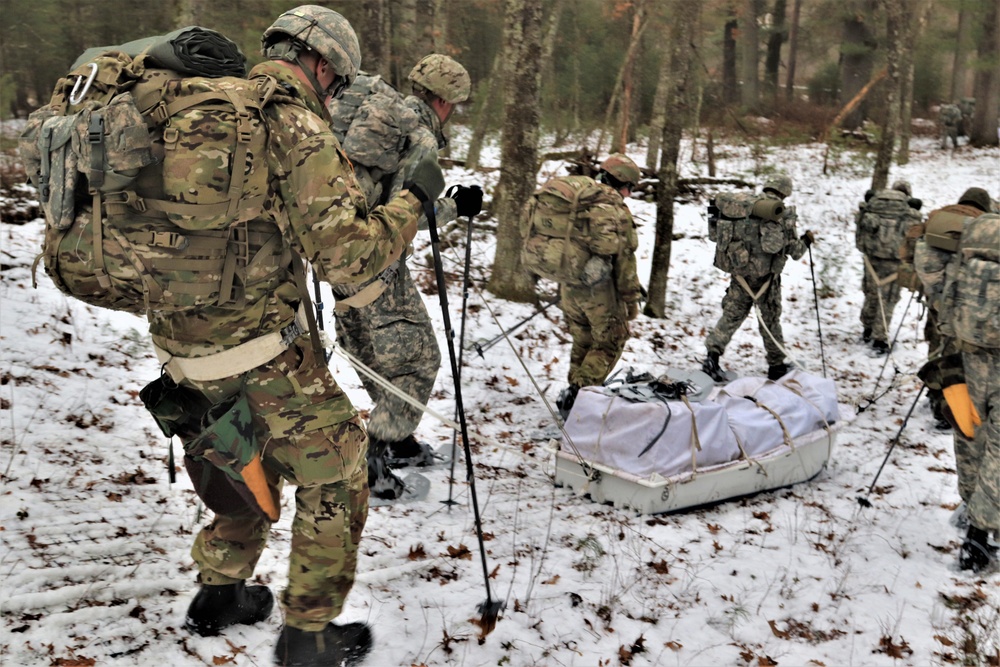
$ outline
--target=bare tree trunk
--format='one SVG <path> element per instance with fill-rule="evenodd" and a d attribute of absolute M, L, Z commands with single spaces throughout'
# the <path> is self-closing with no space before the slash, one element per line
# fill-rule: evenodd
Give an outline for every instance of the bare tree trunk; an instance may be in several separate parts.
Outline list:
<path fill-rule="evenodd" d="M 741 58 L 741 105 L 749 111 L 756 111 L 759 107 L 758 66 L 759 64 L 759 32 L 758 21 L 760 0 L 744 0 L 740 24 Z"/>
<path fill-rule="evenodd" d="M 542 13 L 540 0 L 506 0 L 504 35 L 504 116 L 501 149 L 501 169 L 493 207 L 498 221 L 496 251 L 488 289 L 496 295 L 510 300 L 527 302 L 535 300 L 533 280 L 521 268 L 520 254 L 523 241 L 520 236 L 518 224 L 522 209 L 536 187 L 537 149 L 539 130 L 539 103 Z"/>
<path fill-rule="evenodd" d="M 845 7 L 845 16 L 842 26 L 842 38 L 840 60 L 840 77 L 841 81 L 840 100 L 841 104 L 845 104 L 856 97 L 858 93 L 870 79 L 874 65 L 874 54 L 876 43 L 870 27 L 875 0 L 857 0 L 849 7 Z M 866 105 L 862 104 L 843 121 L 844 128 L 853 129 L 859 127 L 866 116 Z"/>
<path fill-rule="evenodd" d="M 977 64 L 974 81 L 976 104 L 969 134 L 969 143 L 974 146 L 998 146 L 998 114 L 1000 114 L 1000 43 L 1000 0 L 990 0 L 986 5 L 982 21 L 983 28 L 981 32 L 978 45 Z"/>
<path fill-rule="evenodd" d="M 554 76 L 553 55 L 560 22 L 564 6 L 566 0 L 555 0 L 549 15 L 544 34 L 541 57 L 541 70 L 544 74 L 545 80 L 552 80 Z M 549 105 L 550 109 L 559 105 L 564 101 L 555 94 Z M 556 138 L 556 144 L 561 143 L 562 136 L 557 127 Z"/>
<path fill-rule="evenodd" d="M 899 95 L 901 75 L 901 67 L 904 32 L 904 15 L 903 0 L 881 0 L 886 13 L 887 41 L 887 81 L 885 101 L 886 111 L 882 129 L 882 135 L 876 157 L 873 173 L 871 188 L 877 190 L 886 188 L 895 148 L 895 142 L 899 121 Z"/>
<path fill-rule="evenodd" d="M 633 92 L 634 84 L 633 80 L 638 42 L 644 27 L 646 8 L 646 0 L 640 0 L 634 7 L 629 45 L 626 58 L 622 71 L 622 93 L 619 114 L 618 130 L 616 138 L 611 147 L 612 152 L 625 152 L 629 139 L 630 126 L 633 104 Z"/>
<path fill-rule="evenodd" d="M 913 87 L 915 70 L 914 61 L 914 52 L 915 46 L 925 28 L 929 11 L 932 5 L 931 0 L 916 0 L 916 11 L 904 13 L 904 29 L 903 48 L 901 60 L 900 99 L 900 121 L 899 144 L 896 161 L 900 165 L 908 164 L 910 143 L 912 132 L 912 121 Z"/>
<path fill-rule="evenodd" d="M 465 163 L 466 168 L 470 170 L 478 170 L 481 150 L 487 132 L 492 126 L 494 105 L 492 100 L 496 100 L 502 88 L 504 75 L 501 69 L 502 59 L 502 51 L 498 51 L 495 55 L 491 69 L 491 73 L 488 79 L 479 83 L 476 96 L 475 107 L 473 114 L 472 130 Z"/>
<path fill-rule="evenodd" d="M 447 43 L 448 16 L 446 5 L 446 0 L 432 0 L 432 14 L 431 18 L 432 34 L 432 48 L 435 53 L 447 53 Z"/>
<path fill-rule="evenodd" d="M 398 53 L 393 53 L 393 82 L 398 89 L 403 90 L 407 75 L 419 58 L 416 54 L 417 42 L 417 0 L 395 0 L 391 5 L 391 18 L 398 38 L 396 42 Z"/>
<path fill-rule="evenodd" d="M 388 81 L 392 82 L 391 53 L 391 39 L 389 17 L 389 11 L 385 0 L 364 0 L 363 8 L 364 12 L 364 42 L 363 65 L 366 72 L 380 75 Z"/>
<path fill-rule="evenodd" d="M 634 57 L 636 50 L 640 43 L 641 35 L 649 21 L 644 21 L 639 28 L 638 33 L 632 36 L 621 67 L 618 72 L 613 89 L 612 95 L 606 110 L 605 116 L 598 139 L 596 149 L 597 154 L 601 152 L 603 143 L 607 130 L 611 124 L 611 118 L 616 107 L 622 95 L 623 82 L 628 64 Z"/>
<path fill-rule="evenodd" d="M 790 102 L 795 99 L 794 89 L 798 52 L 798 44 L 799 28 L 802 0 L 794 0 L 792 19 L 790 28 L 789 45 L 789 53 L 786 86 L 786 101 Z"/>
<path fill-rule="evenodd" d="M 203 0 L 177 0 L 174 14 L 175 18 L 174 25 L 179 28 L 196 25 L 200 25 L 204 11 Z"/>
<path fill-rule="evenodd" d="M 968 56 L 970 48 L 974 12 L 968 0 L 959 0 L 959 13 L 953 64 L 950 94 L 950 101 L 955 102 L 966 96 L 967 84 Z"/>
<path fill-rule="evenodd" d="M 695 46 L 690 40 L 695 33 L 701 10 L 701 3 L 688 0 L 674 0 L 672 7 L 673 22 L 670 37 L 671 50 L 670 57 L 672 76 L 668 96 L 666 120 L 661 140 L 663 151 L 658 173 L 656 229 L 648 291 L 649 295 L 644 311 L 649 317 L 664 318 L 674 223 L 674 200 L 678 191 L 678 164 L 682 131 L 690 117 L 692 68 Z"/>
<path fill-rule="evenodd" d="M 665 122 L 667 94 L 670 82 L 671 70 L 671 60 L 669 50 L 665 50 L 660 68 L 657 86 L 655 92 L 649 131 L 649 137 L 646 156 L 646 167 L 651 170 L 658 170 L 658 161 L 663 128 Z"/>
<path fill-rule="evenodd" d="M 738 21 L 730 10 L 730 17 L 724 25 L 723 48 L 723 102 L 728 105 L 736 103 L 739 97 L 738 81 L 736 71 L 736 43 L 735 34 L 738 30 Z"/>
<path fill-rule="evenodd" d="M 786 7 L 786 0 L 774 0 L 773 22 L 768 36 L 764 72 L 764 81 L 768 97 L 772 100 L 776 100 L 779 84 L 779 73 L 781 61 L 781 47 L 788 37 L 785 23 Z"/>

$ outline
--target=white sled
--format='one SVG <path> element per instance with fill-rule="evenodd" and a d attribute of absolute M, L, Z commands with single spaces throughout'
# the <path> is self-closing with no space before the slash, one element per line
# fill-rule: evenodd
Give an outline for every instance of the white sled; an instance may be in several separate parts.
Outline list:
<path fill-rule="evenodd" d="M 796 371 L 774 383 L 762 378 L 739 378 L 723 388 L 716 388 L 704 402 L 696 403 L 677 401 L 633 403 L 594 387 L 581 390 L 565 428 L 572 444 L 564 437 L 555 460 L 555 483 L 600 502 L 646 514 L 680 511 L 808 481 L 822 471 L 831 457 L 837 431 L 850 416 L 850 409 L 837 405 L 834 382 Z M 666 411 L 672 414 L 664 429 Z"/>

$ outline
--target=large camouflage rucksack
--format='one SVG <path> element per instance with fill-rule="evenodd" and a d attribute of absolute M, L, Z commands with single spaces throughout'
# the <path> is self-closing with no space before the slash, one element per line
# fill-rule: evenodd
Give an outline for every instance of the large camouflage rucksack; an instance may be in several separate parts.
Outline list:
<path fill-rule="evenodd" d="M 399 171 L 408 147 L 408 136 L 420 124 L 417 114 L 405 104 L 403 96 L 379 76 L 360 73 L 352 85 L 338 98 L 332 98 L 328 105 L 332 121 L 332 129 L 344 151 L 355 167 L 355 175 L 371 205 L 384 202 L 390 193 L 392 177 Z"/>
<path fill-rule="evenodd" d="M 597 268 L 587 262 L 593 257 L 613 257 L 619 253 L 625 243 L 623 232 L 631 222 L 621 197 L 615 190 L 586 176 L 564 176 L 550 179 L 530 198 L 519 223 L 521 235 L 524 240 L 521 257 L 524 268 L 537 276 L 571 286 L 595 284 L 610 274 L 610 263 L 600 262 Z"/>
<path fill-rule="evenodd" d="M 938 319 L 949 322 L 956 338 L 973 345 L 989 348 L 1000 348 L 1000 214 L 991 213 L 964 220 L 958 246 L 946 267 Z M 927 236 L 928 243 L 934 243 L 933 237 Z"/>
<path fill-rule="evenodd" d="M 785 261 L 785 233 L 782 217 L 785 213 L 782 202 L 762 195 L 751 193 L 723 193 L 715 196 L 713 214 L 709 221 L 709 238 L 716 243 L 714 266 L 731 274 L 754 278 L 781 272 Z"/>
<path fill-rule="evenodd" d="M 277 83 L 268 77 L 252 81 L 230 76 L 211 78 L 187 75 L 157 67 L 147 52 L 134 58 L 122 51 L 109 51 L 80 64 L 57 83 L 50 103 L 30 115 L 18 147 L 30 177 L 38 188 L 46 224 L 41 260 L 59 290 L 94 305 L 132 312 L 188 310 L 209 305 L 240 308 L 248 294 L 272 290 L 289 262 L 277 226 L 259 219 L 269 183 L 265 159 L 267 134 L 262 111 Z"/>
<path fill-rule="evenodd" d="M 892 189 L 878 190 L 866 203 L 860 205 L 856 220 L 856 248 L 866 255 L 884 259 L 899 260 L 899 251 L 910 228 L 921 223 L 922 217 L 909 203 L 910 199 L 904 192 Z"/>

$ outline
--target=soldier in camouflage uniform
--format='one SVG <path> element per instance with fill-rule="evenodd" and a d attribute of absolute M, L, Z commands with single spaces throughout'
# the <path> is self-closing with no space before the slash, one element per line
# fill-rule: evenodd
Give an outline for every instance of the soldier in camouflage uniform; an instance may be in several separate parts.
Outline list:
<path fill-rule="evenodd" d="M 342 345 L 399 390 L 423 404 L 429 399 L 441 361 L 436 335 L 428 313 L 403 257 L 367 285 L 335 285 L 337 336 Z M 406 139 L 399 172 L 377 179 L 363 177 L 360 181 L 380 186 L 389 179 L 392 184 L 383 192 L 368 193 L 377 203 L 394 195 L 400 188 L 409 163 L 416 157 L 436 154 L 447 144 L 442 129 L 455 105 L 468 100 L 472 81 L 464 67 L 448 56 L 433 54 L 422 59 L 409 74 L 415 93 L 407 97 L 404 104 L 417 116 L 418 124 Z M 434 457 L 429 446 L 416 440 L 413 433 L 422 416 L 422 411 L 362 374 L 362 381 L 374 405 L 367 426 L 370 439 L 369 456 L 369 482 L 372 493 L 381 499 L 397 499 L 404 491 L 404 484 L 389 468 L 433 463 Z M 438 225 L 454 220 L 458 215 L 472 217 L 480 212 L 482 200 L 481 189 L 461 186 L 450 197 L 437 199 L 435 217 Z M 368 172 L 365 166 L 357 166 L 358 171 Z M 426 229 L 427 221 L 421 218 L 421 226 Z"/>
<path fill-rule="evenodd" d="M 560 393 L 556 404 L 565 420 L 581 387 L 602 385 L 617 362 L 630 335 L 628 323 L 637 317 L 644 290 L 638 280 L 635 255 L 638 243 L 635 225 L 625 201 L 642 176 L 637 165 L 625 155 L 613 154 L 601 163 L 597 179 L 619 195 L 623 221 L 617 233 L 622 240 L 617 256 L 605 258 L 594 255 L 588 265 L 599 259 L 606 275 L 603 279 L 577 285 L 565 283 L 560 284 L 560 307 L 566 318 L 572 338 L 568 387 Z"/>
<path fill-rule="evenodd" d="M 928 298 L 927 307 L 927 318 L 924 330 L 925 338 L 928 344 L 928 362 L 921 371 L 921 376 L 927 386 L 930 407 L 936 421 L 936 427 L 943 430 L 951 428 L 951 424 L 945 415 L 942 388 L 945 379 L 956 374 L 956 361 L 960 352 L 954 339 L 941 335 L 936 305 Z M 928 218 L 939 213 L 943 213 L 966 217 L 977 217 L 990 210 L 991 199 L 988 193 L 980 187 L 970 187 L 960 196 L 957 204 L 948 205 L 929 213 Z M 910 229 L 900 250 L 901 270 L 904 275 L 914 273 L 914 258 L 917 243 L 923 238 L 926 224 L 919 224 Z M 921 279 L 917 275 L 915 288 L 923 294 L 924 290 Z"/>
<path fill-rule="evenodd" d="M 959 127 L 962 120 L 962 112 L 958 105 L 954 104 L 944 104 L 940 106 L 939 115 L 939 122 L 941 129 L 941 149 L 947 149 L 949 141 L 951 142 L 953 149 L 958 147 Z"/>
<path fill-rule="evenodd" d="M 972 120 L 975 109 L 975 98 L 966 97 L 961 100 L 958 105 L 961 113 L 961 120 L 958 129 L 958 135 L 968 137 L 971 127 Z"/>
<path fill-rule="evenodd" d="M 862 340 L 866 343 L 870 342 L 877 353 L 884 354 L 889 350 L 888 327 L 900 297 L 900 285 L 897 279 L 900 266 L 899 249 L 902 239 L 892 233 L 920 223 L 921 216 L 913 206 L 921 202 L 912 198 L 910 184 L 904 180 L 895 182 L 890 190 L 870 191 L 858 214 L 857 225 L 859 250 L 864 254 L 862 289 L 864 297 L 860 318 L 863 329 Z M 873 222 L 865 225 L 866 217 Z"/>
<path fill-rule="evenodd" d="M 354 580 L 358 545 L 367 516 L 366 433 L 349 399 L 331 376 L 319 345 L 311 345 L 296 311 L 304 311 L 301 256 L 308 260 L 323 279 L 335 285 L 369 280 L 402 255 L 416 231 L 421 202 L 440 193 L 444 182 L 436 162 L 415 168 L 409 188 L 383 206 L 369 210 L 330 128 L 323 101 L 349 85 L 360 65 L 360 48 L 351 25 L 337 12 L 317 6 L 302 6 L 282 14 L 262 36 L 263 52 L 270 59 L 252 69 L 250 79 L 268 76 L 277 81 L 277 90 L 264 111 L 270 129 L 266 157 L 270 178 L 267 198 L 257 223 L 279 229 L 289 251 L 283 282 L 271 290 L 247 290 L 240 308 L 206 307 L 196 312 L 153 312 L 148 317 L 156 351 L 173 381 L 214 403 L 243 391 L 249 402 L 254 433 L 262 445 L 263 475 L 276 504 L 283 481 L 297 486 L 287 589 L 283 591 L 284 623 L 274 658 L 280 664 L 339 664 L 363 654 L 371 644 L 371 630 L 363 623 L 338 625 L 330 621 L 340 613 Z M 232 624 L 252 624 L 267 618 L 274 600 L 267 586 L 245 586 L 264 548 L 272 522 L 257 512 L 234 510 L 216 515 L 197 537 L 191 553 L 199 569 L 200 590 L 189 607 L 185 626 L 198 634 L 211 635 Z"/>
<path fill-rule="evenodd" d="M 785 206 L 779 218 L 784 237 L 784 248 L 776 255 L 749 256 L 746 265 L 734 269 L 730 283 L 722 302 L 723 313 L 706 340 L 707 356 L 702 365 L 704 371 L 717 381 L 724 382 L 728 378 L 718 363 L 728 344 L 756 303 L 760 311 L 761 323 L 759 328 L 764 344 L 768 366 L 768 378 L 776 381 L 788 371 L 783 350 L 784 343 L 780 319 L 782 304 L 780 277 L 787 256 L 800 259 L 814 240 L 812 232 L 808 230 L 799 238 L 796 227 L 797 216 L 793 207 Z M 766 180 L 762 191 L 763 197 L 781 202 L 792 193 L 793 185 L 790 177 L 779 175 Z"/>
<path fill-rule="evenodd" d="M 959 493 L 966 506 L 969 524 L 959 555 L 959 568 L 976 572 L 995 566 L 997 549 L 990 541 L 989 534 L 1000 536 L 1000 386 L 996 379 L 1000 371 L 1000 347 L 996 347 L 997 297 L 991 286 L 995 285 L 1000 233 L 1000 215 L 974 210 L 973 215 L 963 219 L 958 207 L 947 207 L 953 216 L 950 221 L 938 225 L 936 216 L 928 216 L 928 234 L 915 243 L 915 268 L 932 305 L 943 315 L 939 322 L 940 332 L 945 341 L 943 353 L 931 359 L 919 375 L 927 382 L 938 381 L 946 399 L 946 414 L 953 423 L 955 454 Z M 980 243 L 975 271 L 985 271 L 968 284 L 956 283 L 956 293 L 948 294 L 945 286 L 957 277 L 960 265 L 969 261 L 970 254 L 965 253 L 969 232 L 974 226 Z M 988 195 L 980 188 L 970 188 L 976 205 L 961 207 L 976 209 L 989 203 Z M 983 328 L 970 337 L 970 321 Z M 941 233 L 947 226 L 957 231 Z M 933 377 L 928 371 L 928 365 L 933 367 Z"/>

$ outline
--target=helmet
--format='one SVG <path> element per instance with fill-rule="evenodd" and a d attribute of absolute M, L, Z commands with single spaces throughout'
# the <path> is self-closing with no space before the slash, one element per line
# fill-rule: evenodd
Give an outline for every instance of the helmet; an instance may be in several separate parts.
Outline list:
<path fill-rule="evenodd" d="M 641 177 L 641 173 L 639 168 L 631 159 L 624 155 L 619 153 L 615 153 L 606 158 L 600 165 L 601 170 L 608 173 L 618 181 L 634 186 L 639 183 Z"/>
<path fill-rule="evenodd" d="M 791 178 L 785 175 L 776 175 L 767 179 L 764 184 L 763 190 L 771 190 L 783 197 L 788 197 L 793 191 L 793 184 Z"/>
<path fill-rule="evenodd" d="M 332 66 L 337 74 L 346 78 L 348 87 L 355 79 L 361 64 L 360 46 L 356 34 L 348 21 L 340 14 L 330 9 L 315 5 L 303 5 L 283 13 L 262 34 L 262 49 L 266 53 L 269 47 L 280 42 L 290 40 L 300 43 L 315 51 Z"/>
<path fill-rule="evenodd" d="M 908 196 L 912 195 L 911 187 L 908 181 L 901 179 L 894 182 L 891 189 L 904 193 Z"/>
<path fill-rule="evenodd" d="M 419 61 L 407 76 L 410 81 L 421 86 L 446 102 L 454 104 L 464 102 L 469 98 L 471 87 L 471 79 L 466 69 L 459 63 L 447 55 L 439 54 L 430 54 Z"/>
<path fill-rule="evenodd" d="M 991 198 L 987 191 L 978 187 L 970 187 L 960 197 L 958 203 L 973 206 L 984 212 L 989 212 L 991 209 Z"/>

